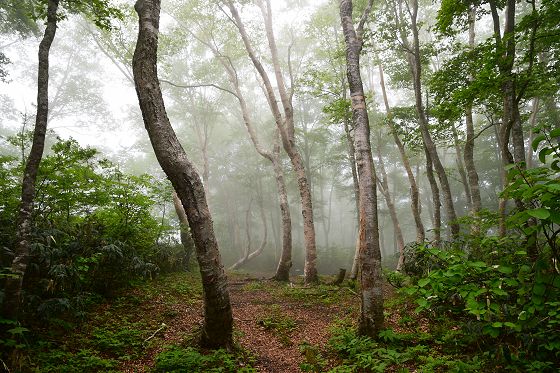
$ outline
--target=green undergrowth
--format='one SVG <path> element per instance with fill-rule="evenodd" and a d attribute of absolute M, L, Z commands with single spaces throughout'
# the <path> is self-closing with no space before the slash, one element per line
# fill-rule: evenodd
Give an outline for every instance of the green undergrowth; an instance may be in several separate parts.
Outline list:
<path fill-rule="evenodd" d="M 356 327 L 349 320 L 336 321 L 330 331 L 331 337 L 325 347 L 314 346 L 307 343 L 300 344 L 300 350 L 305 360 L 299 367 L 306 372 L 460 372 L 477 372 L 484 369 L 484 360 L 478 356 L 469 354 L 464 345 L 455 343 L 459 335 L 454 328 L 425 331 L 413 318 L 409 318 L 407 325 L 399 326 L 399 332 L 387 328 L 381 332 L 378 340 L 374 341 L 370 338 L 358 336 L 355 331 Z M 394 307 L 402 307 L 401 302 L 394 302 Z M 389 307 L 388 314 L 394 310 Z M 403 314 L 407 313 L 406 309 L 402 309 Z"/>
<path fill-rule="evenodd" d="M 161 338 L 166 328 L 179 315 L 177 310 L 186 305 L 201 302 L 202 292 L 199 274 L 181 272 L 163 275 L 153 280 L 139 281 L 124 290 L 111 299 L 102 300 L 88 309 L 82 321 L 60 320 L 55 324 L 51 323 L 47 328 L 25 328 L 15 325 L 10 325 L 10 330 L 14 331 L 14 344 L 17 339 L 17 348 L 11 358 L 12 372 L 106 372 L 119 371 L 130 362 L 141 359 L 162 342 Z M 0 341 L 5 344 L 10 341 Z"/>
<path fill-rule="evenodd" d="M 288 346 L 292 346 L 291 334 L 297 327 L 296 321 L 292 318 L 283 313 L 279 304 L 272 304 L 268 312 L 257 321 L 257 324 L 264 328 L 265 330 L 270 331 L 276 336 L 283 345 Z"/>
<path fill-rule="evenodd" d="M 172 345 L 174 346 L 167 346 L 162 352 L 157 355 L 153 372 L 160 373 L 201 372 L 238 372 L 242 373 L 257 372 L 252 366 L 254 359 L 250 355 L 239 349 L 235 354 L 222 349 L 203 353 L 191 347 L 183 347 Z"/>

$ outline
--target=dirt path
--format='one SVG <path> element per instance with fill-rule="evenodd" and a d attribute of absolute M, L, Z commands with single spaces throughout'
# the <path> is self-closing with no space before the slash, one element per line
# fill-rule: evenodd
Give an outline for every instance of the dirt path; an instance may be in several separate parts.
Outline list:
<path fill-rule="evenodd" d="M 344 290 L 333 288 L 328 291 L 317 292 L 314 288 L 291 288 L 287 285 L 278 284 L 267 281 L 263 282 L 263 289 L 250 289 L 255 284 L 260 284 L 252 280 L 231 282 L 230 288 L 234 317 L 234 325 L 239 343 L 254 354 L 258 358 L 255 367 L 260 372 L 300 372 L 300 363 L 304 360 L 299 348 L 301 343 L 306 342 L 313 345 L 323 346 L 329 339 L 329 328 L 336 319 L 346 317 L 355 310 L 352 300 Z M 261 321 L 276 318 L 295 322 L 295 329 L 285 333 L 277 330 L 264 328 Z M 334 303 L 327 293 L 332 293 L 331 297 L 338 302 Z M 342 298 L 338 292 L 345 292 Z"/>

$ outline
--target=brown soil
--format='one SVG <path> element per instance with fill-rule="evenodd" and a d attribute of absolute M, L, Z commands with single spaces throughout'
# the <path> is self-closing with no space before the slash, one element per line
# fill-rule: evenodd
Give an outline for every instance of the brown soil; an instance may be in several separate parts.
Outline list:
<path fill-rule="evenodd" d="M 330 336 L 329 329 L 337 319 L 349 318 L 356 321 L 359 314 L 359 298 L 355 292 L 346 287 L 325 287 L 320 291 L 315 288 L 304 288 L 300 285 L 280 283 L 265 279 L 257 279 L 237 275 L 230 277 L 230 295 L 232 303 L 234 320 L 234 336 L 237 343 L 257 360 L 253 365 L 259 372 L 276 372 L 280 373 L 301 372 L 300 365 L 305 359 L 299 349 L 300 345 L 305 342 L 315 346 L 324 347 Z M 172 313 L 173 317 L 165 322 L 167 326 L 158 336 L 156 345 L 148 349 L 141 359 L 124 363 L 120 370 L 127 372 L 143 372 L 154 363 L 155 356 L 162 351 L 164 345 L 181 344 L 196 332 L 202 321 L 202 302 L 197 300 L 188 305 L 177 303 L 170 305 L 163 295 L 157 295 L 148 310 L 141 306 L 138 317 L 142 318 L 141 313 Z M 292 331 L 280 331 L 265 328 L 262 324 L 262 320 L 275 314 L 296 322 Z"/>

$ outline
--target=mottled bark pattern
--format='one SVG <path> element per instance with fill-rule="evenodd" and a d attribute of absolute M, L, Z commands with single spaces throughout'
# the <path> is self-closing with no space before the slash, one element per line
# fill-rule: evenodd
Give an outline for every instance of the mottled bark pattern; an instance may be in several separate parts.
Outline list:
<path fill-rule="evenodd" d="M 11 272 L 18 277 L 7 278 L 5 284 L 4 317 L 13 319 L 18 317 L 20 311 L 22 286 L 30 256 L 33 206 L 35 194 L 37 173 L 43 155 L 49 110 L 48 86 L 49 82 L 49 58 L 50 48 L 55 37 L 57 25 L 57 13 L 59 0 L 48 0 L 47 23 L 44 35 L 39 45 L 38 60 L 37 112 L 32 144 L 25 166 L 22 184 L 21 202 L 18 219 L 17 243 L 12 264 Z"/>
<path fill-rule="evenodd" d="M 355 123 L 354 143 L 356 154 L 356 161 L 359 180 L 360 204 L 360 257 L 361 313 L 359 323 L 359 334 L 376 338 L 383 325 L 383 307 L 382 278 L 377 209 L 376 182 L 375 172 L 371 150 L 369 122 L 360 71 L 360 54 L 362 47 L 361 35 L 363 31 L 363 25 L 372 5 L 370 0 L 356 32 L 352 18 L 352 0 L 340 0 L 340 14 L 346 47 L 347 75 L 349 84 L 353 118 Z"/>
<path fill-rule="evenodd" d="M 179 142 L 171 126 L 166 112 L 157 74 L 157 56 L 160 8 L 160 0 L 138 0 L 135 7 L 139 17 L 139 31 L 137 43 L 133 58 L 133 72 L 136 89 L 145 125 L 158 161 L 175 189 L 185 210 L 191 228 L 202 279 L 204 294 L 204 321 L 201 344 L 210 347 L 232 348 L 232 313 L 226 278 L 223 268 L 203 185 L 199 176 Z"/>

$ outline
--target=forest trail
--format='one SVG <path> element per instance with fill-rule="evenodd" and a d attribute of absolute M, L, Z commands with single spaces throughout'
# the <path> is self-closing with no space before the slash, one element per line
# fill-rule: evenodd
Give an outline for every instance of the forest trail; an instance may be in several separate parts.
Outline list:
<path fill-rule="evenodd" d="M 300 365 L 305 359 L 299 347 L 305 343 L 315 346 L 324 346 L 330 337 L 329 330 L 335 321 L 347 318 L 356 319 L 359 313 L 359 300 L 355 291 L 350 288 L 325 285 L 305 287 L 298 283 L 286 284 L 242 274 L 228 274 L 230 285 L 230 295 L 233 309 L 234 323 L 234 338 L 241 348 L 246 351 L 253 361 L 251 365 L 260 372 L 301 372 Z M 202 301 L 200 295 L 200 285 L 196 283 L 198 276 L 190 274 L 174 274 L 133 289 L 126 298 L 148 298 L 149 302 L 143 302 L 136 307 L 129 307 L 122 309 L 121 317 L 134 322 L 148 323 L 153 330 L 163 321 L 167 327 L 154 337 L 155 342 L 138 357 L 122 363 L 119 370 L 127 372 L 146 372 L 154 365 L 157 354 L 164 350 L 164 346 L 188 344 L 193 334 L 202 321 Z"/>
<path fill-rule="evenodd" d="M 301 278 L 292 278 L 293 283 L 282 283 L 241 273 L 228 273 L 229 287 L 234 319 L 234 338 L 237 348 L 235 356 L 197 349 L 195 341 L 203 319 L 202 288 L 198 272 L 180 272 L 162 275 L 155 279 L 138 282 L 114 294 L 111 298 L 99 299 L 91 306 L 80 323 L 64 322 L 38 329 L 37 337 L 42 340 L 32 352 L 29 364 L 42 372 L 118 372 L 160 372 L 177 371 L 171 366 L 210 366 L 232 372 L 241 367 L 255 368 L 257 372 L 301 372 L 301 364 L 311 362 L 321 353 L 331 337 L 332 327 L 353 324 L 359 317 L 359 298 L 352 282 L 345 281 L 344 286 L 329 285 L 335 277 L 321 277 L 322 284 L 304 287 Z M 397 313 L 386 313 L 386 321 L 397 329 Z M 386 299 L 391 299 L 390 288 L 386 286 Z M 325 362 L 325 368 L 339 360 Z M 208 371 L 197 367 L 188 371 Z"/>

